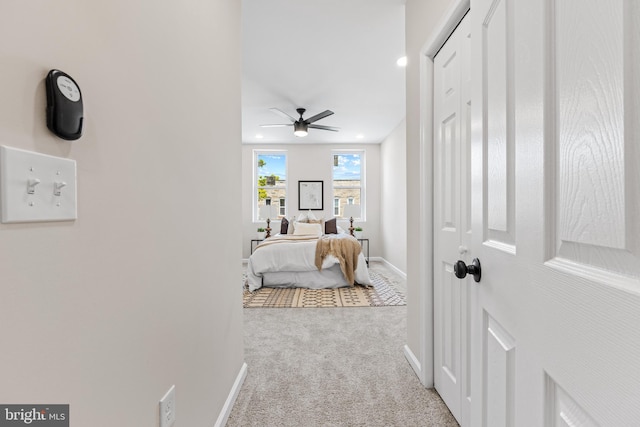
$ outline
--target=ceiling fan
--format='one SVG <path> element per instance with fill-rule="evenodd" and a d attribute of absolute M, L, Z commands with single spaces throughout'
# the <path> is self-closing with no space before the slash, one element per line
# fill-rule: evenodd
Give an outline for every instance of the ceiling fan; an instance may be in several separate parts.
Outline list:
<path fill-rule="evenodd" d="M 270 110 L 279 115 L 290 120 L 292 123 L 284 124 L 271 124 L 259 125 L 262 127 L 277 127 L 294 126 L 294 135 L 301 137 L 306 136 L 309 128 L 325 130 L 336 132 L 340 129 L 336 127 L 311 124 L 335 113 L 328 109 L 307 119 L 303 119 L 303 115 L 307 109 L 301 108 L 297 108 L 296 111 L 300 116 L 298 120 L 283 111 L 276 108 L 270 108 Z"/>

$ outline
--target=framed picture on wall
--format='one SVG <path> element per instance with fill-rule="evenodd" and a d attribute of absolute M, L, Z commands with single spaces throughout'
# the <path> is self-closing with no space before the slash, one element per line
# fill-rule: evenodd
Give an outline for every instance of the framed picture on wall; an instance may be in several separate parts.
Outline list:
<path fill-rule="evenodd" d="M 298 181 L 298 210 L 323 210 L 323 181 Z"/>

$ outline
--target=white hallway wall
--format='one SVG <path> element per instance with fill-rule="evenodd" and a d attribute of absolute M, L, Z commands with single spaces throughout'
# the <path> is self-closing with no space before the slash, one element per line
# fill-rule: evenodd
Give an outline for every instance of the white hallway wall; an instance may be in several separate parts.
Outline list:
<path fill-rule="evenodd" d="M 3 340 L 0 355 L 0 403 L 70 403 L 72 426 L 158 426 L 158 401 L 173 383 L 177 386 L 178 426 L 213 426 L 243 364 L 241 299 L 237 285 L 240 274 L 241 245 L 236 232 L 241 226 L 239 201 L 241 160 L 240 121 L 240 2 L 218 0 L 169 2 L 114 0 L 102 3 L 73 0 L 23 2 L 8 0 L 0 5 L 0 68 L 4 83 L 0 106 L 0 144 L 78 160 L 78 220 L 74 222 L 0 225 L 0 332 Z M 77 80 L 85 98 L 85 136 L 70 143 L 54 137 L 45 127 L 45 74 L 52 68 L 62 69 Z M 236 200 L 220 209 L 220 199 Z"/>
<path fill-rule="evenodd" d="M 407 268 L 407 223 L 406 211 L 407 207 L 406 186 L 407 182 L 406 169 L 406 122 L 404 119 L 393 132 L 381 143 L 381 221 L 381 257 L 406 274 Z"/>

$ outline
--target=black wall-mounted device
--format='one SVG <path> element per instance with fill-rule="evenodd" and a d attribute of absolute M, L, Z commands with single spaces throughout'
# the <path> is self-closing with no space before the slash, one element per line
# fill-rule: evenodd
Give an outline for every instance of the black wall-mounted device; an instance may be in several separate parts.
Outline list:
<path fill-rule="evenodd" d="M 47 103 L 47 126 L 54 134 L 63 139 L 68 140 L 76 140 L 80 138 L 82 134 L 83 122 L 83 103 L 81 91 L 75 81 L 67 74 L 59 70 L 53 69 L 47 74 L 46 81 Z"/>

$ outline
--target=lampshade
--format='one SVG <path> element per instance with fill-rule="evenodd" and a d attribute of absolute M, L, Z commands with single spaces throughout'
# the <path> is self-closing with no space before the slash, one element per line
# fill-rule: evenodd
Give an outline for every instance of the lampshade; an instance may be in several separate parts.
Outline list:
<path fill-rule="evenodd" d="M 306 124 L 302 122 L 296 121 L 294 124 L 294 135 L 295 135 L 299 137 L 303 137 L 307 135 L 308 133 L 307 125 Z"/>
<path fill-rule="evenodd" d="M 362 217 L 361 216 L 361 206 L 358 204 L 348 204 L 344 206 L 343 214 L 343 218 L 349 218 L 353 217 L 354 219 Z"/>
<path fill-rule="evenodd" d="M 276 219 L 278 216 L 278 207 L 273 205 L 263 205 L 265 206 L 260 206 L 259 211 L 259 219 L 261 220 L 265 220 L 268 218 L 272 219 Z"/>

